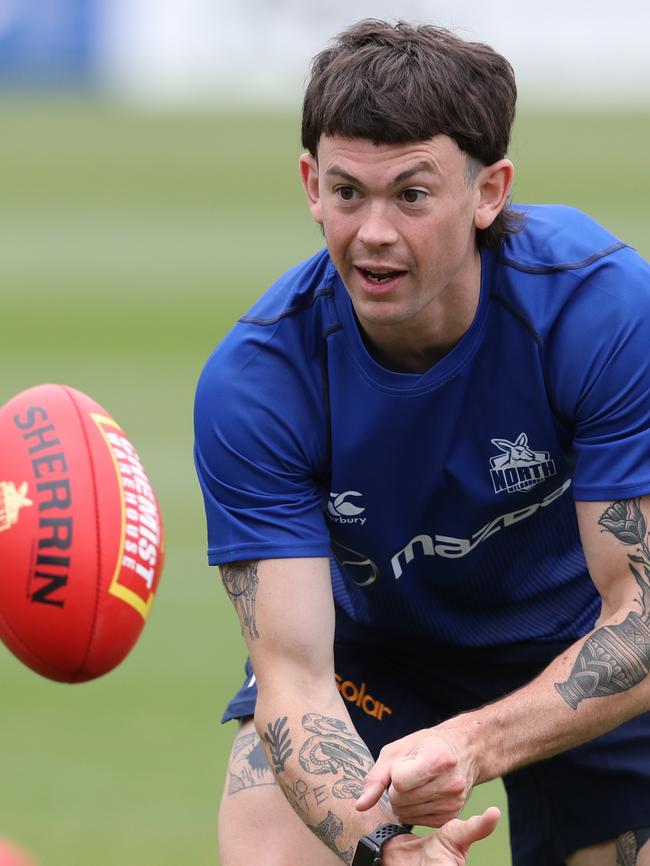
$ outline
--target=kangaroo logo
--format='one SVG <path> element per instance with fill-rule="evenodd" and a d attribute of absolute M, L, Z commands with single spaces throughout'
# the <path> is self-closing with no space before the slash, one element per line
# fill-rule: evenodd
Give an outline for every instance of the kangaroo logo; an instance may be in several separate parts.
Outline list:
<path fill-rule="evenodd" d="M 491 439 L 492 444 L 499 448 L 501 453 L 490 458 L 490 471 L 495 493 L 505 492 L 514 493 L 529 490 L 546 479 L 557 474 L 555 463 L 548 451 L 534 451 L 529 447 L 527 435 L 522 431 L 514 442 L 500 438 Z"/>

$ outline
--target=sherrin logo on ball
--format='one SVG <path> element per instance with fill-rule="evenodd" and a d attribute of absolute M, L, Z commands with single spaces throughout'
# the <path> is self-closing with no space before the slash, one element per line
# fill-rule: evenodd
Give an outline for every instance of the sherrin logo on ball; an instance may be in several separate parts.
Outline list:
<path fill-rule="evenodd" d="M 164 558 L 163 527 L 157 498 L 137 452 L 117 422 L 94 400 L 72 387 L 50 384 L 31 388 L 14 397 L 0 409 L 0 638 L 21 661 L 43 676 L 63 682 L 81 682 L 101 676 L 116 667 L 132 649 L 148 617 L 160 577 Z"/>

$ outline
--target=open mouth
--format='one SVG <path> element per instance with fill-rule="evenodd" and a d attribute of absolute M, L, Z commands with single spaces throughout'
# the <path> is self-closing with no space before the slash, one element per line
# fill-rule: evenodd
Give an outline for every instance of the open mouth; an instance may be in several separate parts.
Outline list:
<path fill-rule="evenodd" d="M 372 282 L 379 285 L 387 282 L 399 276 L 403 275 L 406 271 L 378 269 L 376 270 L 361 267 L 357 269 L 363 274 L 363 276 Z"/>

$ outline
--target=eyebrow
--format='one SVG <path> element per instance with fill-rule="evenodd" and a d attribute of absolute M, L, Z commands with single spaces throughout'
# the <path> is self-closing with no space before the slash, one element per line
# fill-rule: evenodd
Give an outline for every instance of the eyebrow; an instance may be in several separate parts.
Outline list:
<path fill-rule="evenodd" d="M 391 186 L 396 186 L 415 175 L 423 172 L 436 175 L 439 173 L 433 164 L 427 160 L 422 160 L 410 168 L 398 174 L 391 182 Z M 333 165 L 325 171 L 325 175 L 329 177 L 334 176 L 340 177 L 356 185 L 360 184 L 359 180 L 339 166 Z"/>

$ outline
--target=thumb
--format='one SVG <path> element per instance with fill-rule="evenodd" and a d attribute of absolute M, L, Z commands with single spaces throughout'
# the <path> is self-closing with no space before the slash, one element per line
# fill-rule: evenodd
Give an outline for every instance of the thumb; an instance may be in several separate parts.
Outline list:
<path fill-rule="evenodd" d="M 354 806 L 357 811 L 366 811 L 376 804 L 390 784 L 391 780 L 390 766 L 385 768 L 381 767 L 378 762 L 364 780 L 364 788 L 362 793 L 355 803 Z"/>
<path fill-rule="evenodd" d="M 500 810 L 496 807 L 489 807 L 482 815 L 473 816 L 466 820 L 454 819 L 439 830 L 437 836 L 440 843 L 451 850 L 467 850 L 471 844 L 485 838 L 493 832 L 500 818 Z"/>

